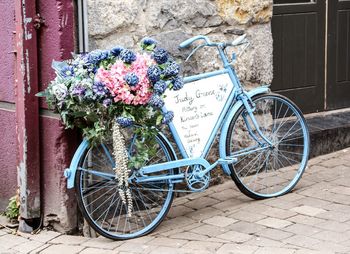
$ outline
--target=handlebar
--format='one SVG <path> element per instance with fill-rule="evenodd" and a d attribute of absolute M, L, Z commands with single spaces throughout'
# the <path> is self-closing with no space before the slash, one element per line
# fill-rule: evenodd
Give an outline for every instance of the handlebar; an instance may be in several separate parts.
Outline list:
<path fill-rule="evenodd" d="M 201 35 L 195 36 L 180 43 L 179 48 L 186 48 L 190 46 L 193 43 L 198 40 L 204 40 L 205 42 L 206 43 L 202 45 L 205 46 L 217 46 L 221 45 L 225 47 L 228 46 L 237 46 L 248 42 L 246 39 L 247 34 L 243 34 L 237 38 L 232 42 L 228 43 L 215 43 L 211 42 L 209 38 L 207 36 Z"/>

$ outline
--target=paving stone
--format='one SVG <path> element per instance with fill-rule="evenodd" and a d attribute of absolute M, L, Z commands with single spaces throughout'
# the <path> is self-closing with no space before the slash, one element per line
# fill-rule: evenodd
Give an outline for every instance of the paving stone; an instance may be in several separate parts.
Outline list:
<path fill-rule="evenodd" d="M 332 220 L 340 222 L 344 222 L 350 220 L 350 213 L 345 213 L 334 211 L 329 211 L 319 214 L 317 214 L 316 217 L 328 220 Z"/>
<path fill-rule="evenodd" d="M 198 234 L 191 232 L 180 232 L 182 233 L 178 233 L 168 236 L 171 238 L 177 239 L 192 240 L 196 240 L 203 241 L 208 239 L 208 236 L 202 235 L 203 234 Z"/>
<path fill-rule="evenodd" d="M 322 213 L 326 212 L 326 210 L 310 206 L 304 205 L 297 207 L 291 209 L 291 210 L 300 214 L 311 216 L 314 216 L 319 214 Z"/>
<path fill-rule="evenodd" d="M 120 241 L 116 241 L 108 239 L 104 237 L 100 237 L 96 238 L 93 238 L 86 241 L 81 244 L 83 246 L 95 248 L 106 249 L 110 249 L 110 250 L 114 249 L 122 244 L 122 242 Z M 135 238 L 138 239 L 143 239 L 141 238 Z"/>
<path fill-rule="evenodd" d="M 0 236 L 2 236 L 8 234 L 8 233 L 1 229 L 0 230 Z"/>
<path fill-rule="evenodd" d="M 253 236 L 248 234 L 238 232 L 234 231 L 229 231 L 217 236 L 217 238 L 219 238 L 223 239 L 228 240 L 235 243 L 243 243 L 253 238 Z"/>
<path fill-rule="evenodd" d="M 216 215 L 220 215 L 222 212 L 219 210 L 212 207 L 206 207 L 206 208 L 193 212 L 187 214 L 184 216 L 191 218 L 196 221 L 201 221 L 205 219 L 210 218 Z"/>
<path fill-rule="evenodd" d="M 108 250 L 99 248 L 87 248 L 85 249 L 78 254 L 115 254 L 116 252 L 112 250 Z"/>
<path fill-rule="evenodd" d="M 297 215 L 297 213 L 289 210 L 286 210 L 278 208 L 273 207 L 269 207 L 269 208 L 261 213 L 267 216 L 273 217 L 275 218 L 284 219 Z"/>
<path fill-rule="evenodd" d="M 66 235 L 62 235 L 58 237 L 53 239 L 54 240 L 49 241 L 49 243 L 54 244 L 59 244 L 74 245 L 78 245 L 83 243 L 89 240 L 90 238 L 83 237 L 81 236 Z"/>
<path fill-rule="evenodd" d="M 250 222 L 255 222 L 259 220 L 261 220 L 267 217 L 268 216 L 260 214 L 244 211 L 236 211 L 228 216 L 228 217 L 233 218 L 239 220 Z"/>
<path fill-rule="evenodd" d="M 242 201 L 238 199 L 231 199 L 221 202 L 218 203 L 212 206 L 214 208 L 224 212 L 232 212 L 237 210 L 244 206 L 244 202 L 243 204 Z"/>
<path fill-rule="evenodd" d="M 255 223 L 262 225 L 272 228 L 274 228 L 278 229 L 286 227 L 292 224 L 292 222 L 285 220 L 283 220 L 275 218 L 265 218 L 265 219 L 258 221 Z"/>
<path fill-rule="evenodd" d="M 234 199 L 238 196 L 236 195 L 240 195 L 241 194 L 236 191 L 235 191 L 232 189 L 227 189 L 220 192 L 217 192 L 209 195 L 209 197 L 222 201 L 231 200 L 229 199 Z"/>
<path fill-rule="evenodd" d="M 155 245 L 171 247 L 177 247 L 177 248 L 182 246 L 188 242 L 187 240 L 178 239 L 174 239 L 162 237 L 158 237 L 148 242 L 147 245 Z"/>
<path fill-rule="evenodd" d="M 320 208 L 327 210 L 325 207 L 326 207 L 331 204 L 332 204 L 331 202 L 319 199 L 318 199 L 311 197 L 305 197 L 303 198 L 298 200 L 294 202 L 297 206 L 304 205 L 313 207 Z"/>
<path fill-rule="evenodd" d="M 350 247 L 346 247 L 346 246 L 335 243 L 328 241 L 320 241 L 322 242 L 313 245 L 312 246 L 310 242 L 310 248 L 322 251 L 333 251 L 337 253 L 349 253 L 350 251 Z"/>
<path fill-rule="evenodd" d="M 310 236 L 315 234 L 321 231 L 321 229 L 312 226 L 300 224 L 294 224 L 292 225 L 287 227 L 282 230 L 293 233 L 297 235 Z"/>
<path fill-rule="evenodd" d="M 41 230 L 40 233 L 32 235 L 31 234 L 29 238 L 32 240 L 44 243 L 46 243 L 53 239 L 54 239 L 62 235 L 61 233 L 53 231 L 45 230 Z"/>
<path fill-rule="evenodd" d="M 348 187 L 341 186 L 337 186 L 337 187 L 332 188 L 328 191 L 335 193 L 341 194 L 350 195 L 350 188 Z"/>
<path fill-rule="evenodd" d="M 316 250 L 304 249 L 298 249 L 300 250 L 295 250 L 297 251 L 293 254 L 335 254 L 335 252 L 331 251 L 320 251 Z"/>
<path fill-rule="evenodd" d="M 228 229 L 221 227 L 207 224 L 203 224 L 202 226 L 194 228 L 189 231 L 191 232 L 207 236 L 213 237 L 221 234 L 228 231 Z"/>
<path fill-rule="evenodd" d="M 174 234 L 183 232 L 187 230 L 191 230 L 200 226 L 201 225 L 203 225 L 200 222 L 196 223 L 190 224 L 186 226 L 182 226 L 175 228 L 166 230 L 162 228 L 160 231 L 156 230 L 153 235 L 156 236 L 165 236 L 167 237 Z"/>
<path fill-rule="evenodd" d="M 200 198 L 190 201 L 184 204 L 184 206 L 188 207 L 195 210 L 198 210 L 205 207 L 211 206 L 220 202 L 220 201 L 213 198 L 207 197 L 200 197 Z"/>
<path fill-rule="evenodd" d="M 64 245 L 60 244 L 58 245 L 54 244 L 56 245 L 52 245 L 40 252 L 40 254 L 74 254 L 78 253 L 84 249 L 86 247 L 80 246 L 68 245 Z"/>
<path fill-rule="evenodd" d="M 287 238 L 281 241 L 283 242 L 291 244 L 298 246 L 305 247 L 313 246 L 318 244 L 322 242 L 321 241 L 307 236 L 296 235 L 289 238 Z"/>
<path fill-rule="evenodd" d="M 29 242 L 29 240 L 25 238 L 18 236 L 16 236 L 11 234 L 7 234 L 0 237 L 0 245 L 2 250 L 8 250 L 13 247 L 17 245 L 22 244 L 28 242 Z"/>
<path fill-rule="evenodd" d="M 286 232 L 278 229 L 266 228 L 260 231 L 255 233 L 256 236 L 265 237 L 270 239 L 279 241 L 280 240 L 293 236 L 294 234 L 290 232 Z"/>
<path fill-rule="evenodd" d="M 148 245 L 135 243 L 130 243 L 126 241 L 121 245 L 115 249 L 113 250 L 116 251 L 118 253 L 122 252 L 131 253 L 147 253 L 154 249 L 155 248 L 154 246 L 152 247 Z"/>
<path fill-rule="evenodd" d="M 25 242 L 20 244 L 13 247 L 12 250 L 14 250 L 20 253 L 29 253 L 45 245 L 45 244 L 40 242 L 34 241 L 27 241 Z"/>
<path fill-rule="evenodd" d="M 178 205 L 180 206 L 171 207 L 169 213 L 168 212 L 167 217 L 173 218 L 181 216 L 194 211 L 195 210 L 183 205 Z"/>
<path fill-rule="evenodd" d="M 191 241 L 187 243 L 183 246 L 184 249 L 201 250 L 209 251 L 213 253 L 216 250 L 220 248 L 223 244 L 221 243 L 217 243 L 206 241 Z"/>
<path fill-rule="evenodd" d="M 344 242 L 350 239 L 350 234 L 346 234 L 337 232 L 329 231 L 321 231 L 323 232 L 319 232 L 316 234 L 312 235 L 312 237 L 320 240 L 329 241 L 333 242 L 338 243 Z"/>
<path fill-rule="evenodd" d="M 178 254 L 189 253 L 187 252 L 186 251 L 186 250 L 170 247 L 161 246 L 157 248 L 156 248 L 152 250 L 151 250 L 150 254 Z"/>
<path fill-rule="evenodd" d="M 239 222 L 232 224 L 226 227 L 229 229 L 234 231 L 248 234 L 252 234 L 261 230 L 265 229 L 266 227 L 263 226 L 255 223 L 252 223 L 243 221 L 239 221 Z"/>
<path fill-rule="evenodd" d="M 319 228 L 328 230 L 338 232 L 342 232 L 349 231 L 350 229 L 350 224 L 337 222 L 338 221 L 326 221 L 322 223 L 320 223 L 316 225 L 315 226 Z"/>
<path fill-rule="evenodd" d="M 51 246 L 52 245 L 45 243 L 47 244 L 44 244 L 38 248 L 28 253 L 31 254 L 35 254 L 39 253 L 47 248 Z"/>
<path fill-rule="evenodd" d="M 257 246 L 251 246 L 239 244 L 228 243 L 223 245 L 215 252 L 218 254 L 251 254 L 255 252 L 258 248 Z"/>
<path fill-rule="evenodd" d="M 259 249 L 253 254 L 270 254 L 274 253 L 283 254 L 291 254 L 295 253 L 295 249 L 280 248 L 276 247 L 263 247 Z"/>
<path fill-rule="evenodd" d="M 272 240 L 264 237 L 253 237 L 252 239 L 244 243 L 244 245 L 250 245 L 266 247 L 281 247 L 286 244 L 282 243 L 284 242 Z"/>
<path fill-rule="evenodd" d="M 324 207 L 324 209 L 332 211 L 336 211 L 346 213 L 350 213 L 350 207 L 349 205 L 345 205 L 341 204 L 332 203 Z"/>
<path fill-rule="evenodd" d="M 298 223 L 308 225 L 317 225 L 326 222 L 326 220 L 318 218 L 302 215 L 298 215 L 287 219 L 287 220 L 291 221 L 295 223 Z"/>
<path fill-rule="evenodd" d="M 203 221 L 204 223 L 216 226 L 222 227 L 226 227 L 236 222 L 237 222 L 237 220 L 230 218 L 222 216 L 216 216 L 212 217 Z"/>
<path fill-rule="evenodd" d="M 277 198 L 273 198 L 275 199 L 267 199 L 264 203 L 264 204 L 269 206 L 278 208 L 287 210 L 293 208 L 297 206 L 300 206 L 296 203 L 297 201 L 292 202 L 286 201 L 281 200 Z"/>

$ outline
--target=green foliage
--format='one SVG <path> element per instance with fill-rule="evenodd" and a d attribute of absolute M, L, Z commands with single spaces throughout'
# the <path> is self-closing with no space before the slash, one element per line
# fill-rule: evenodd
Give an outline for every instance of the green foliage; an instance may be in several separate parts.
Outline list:
<path fill-rule="evenodd" d="M 15 219 L 17 220 L 19 216 L 19 211 L 20 205 L 17 196 L 14 196 L 9 199 L 9 203 L 6 209 L 5 214 L 6 217 L 12 220 Z"/>

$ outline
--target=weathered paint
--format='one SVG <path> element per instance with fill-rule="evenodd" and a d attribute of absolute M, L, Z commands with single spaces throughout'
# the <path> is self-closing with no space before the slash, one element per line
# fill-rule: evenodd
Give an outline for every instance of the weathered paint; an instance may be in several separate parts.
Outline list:
<path fill-rule="evenodd" d="M 74 190 L 67 191 L 66 182 L 63 175 L 64 169 L 68 167 L 73 154 L 79 142 L 79 136 L 73 131 L 65 130 L 60 123 L 59 119 L 45 113 L 40 119 L 40 131 L 41 135 L 40 146 L 42 175 L 41 173 L 42 191 L 42 211 L 45 225 L 50 225 L 60 232 L 69 232 L 75 229 L 77 225 L 77 208 L 74 194 Z M 40 90 L 44 89 L 47 85 L 55 76 L 53 69 L 51 67 L 52 60 L 62 60 L 70 58 L 71 54 L 74 50 L 74 16 L 73 1 L 58 0 L 54 1 L 38 0 L 38 11 L 46 23 L 40 27 L 39 53 L 40 71 L 39 75 L 40 81 Z M 41 102 L 41 107 L 46 109 L 45 103 Z"/>
<path fill-rule="evenodd" d="M 34 28 L 32 20 L 36 13 L 36 9 L 35 0 L 17 0 L 15 3 L 16 25 L 16 49 L 17 53 L 16 60 L 16 123 L 17 145 L 17 166 L 20 201 L 20 210 L 21 218 L 25 219 L 40 218 L 40 172 L 39 149 L 39 132 L 38 128 L 39 120 L 39 105 L 37 97 L 34 96 L 38 91 L 38 71 L 36 30 Z"/>
<path fill-rule="evenodd" d="M 0 10 L 7 10 L 1 12 L 0 19 L 0 57 L 0 101 L 14 102 L 14 80 L 15 58 L 15 46 L 14 42 L 15 32 L 15 17 L 14 0 L 2 0 L 0 3 Z"/>
<path fill-rule="evenodd" d="M 15 127 L 16 123 L 15 112 L 14 110 L 8 110 L 0 109 L 1 134 L 0 137 L 0 175 L 1 173 L 0 182 L 0 211 L 3 211 L 6 207 L 8 203 L 8 199 L 16 194 L 17 184 L 16 161 L 16 136 Z"/>
<path fill-rule="evenodd" d="M 40 53 L 39 57 L 40 65 L 40 90 L 43 90 L 47 85 L 55 76 L 54 70 L 51 67 L 52 60 L 63 60 L 71 58 L 71 52 L 74 52 L 74 16 L 73 1 L 60 0 L 54 1 L 38 0 L 38 11 L 45 21 L 45 23 L 40 29 L 40 45 L 39 43 Z M 41 107 L 47 108 L 46 104 L 41 101 Z"/>

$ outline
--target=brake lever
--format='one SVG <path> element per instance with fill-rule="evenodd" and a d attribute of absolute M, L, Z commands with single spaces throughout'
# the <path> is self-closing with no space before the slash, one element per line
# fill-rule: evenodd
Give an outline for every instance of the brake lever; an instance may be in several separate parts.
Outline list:
<path fill-rule="evenodd" d="M 186 62 L 190 59 L 195 52 L 201 48 L 202 48 L 207 45 L 203 44 L 200 44 L 202 45 L 199 45 L 193 50 L 192 51 L 188 56 L 185 61 Z"/>

